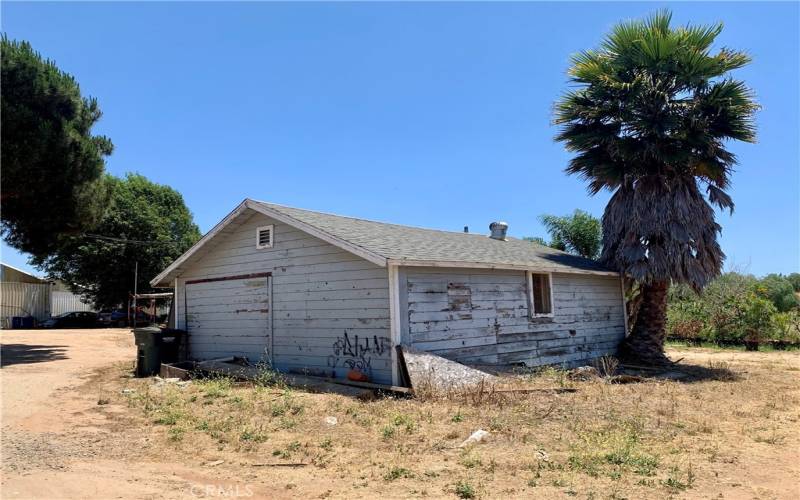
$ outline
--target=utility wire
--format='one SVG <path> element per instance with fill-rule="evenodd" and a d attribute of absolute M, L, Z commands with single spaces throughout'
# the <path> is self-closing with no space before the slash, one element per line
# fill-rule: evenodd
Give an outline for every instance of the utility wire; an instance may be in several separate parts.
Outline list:
<path fill-rule="evenodd" d="M 156 241 L 136 240 L 112 237 L 93 234 L 85 234 L 84 237 L 107 241 L 121 243 L 125 244 L 144 245 L 177 245 L 177 243 L 169 241 Z"/>

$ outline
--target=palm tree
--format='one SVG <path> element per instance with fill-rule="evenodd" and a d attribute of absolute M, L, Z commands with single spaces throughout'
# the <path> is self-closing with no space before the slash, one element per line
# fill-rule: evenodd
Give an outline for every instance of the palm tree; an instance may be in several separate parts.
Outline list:
<path fill-rule="evenodd" d="M 577 208 L 571 215 L 563 216 L 558 216 L 550 214 L 544 214 L 539 217 L 540 222 L 547 230 L 551 236 L 552 240 L 549 246 L 591 259 L 597 259 L 601 251 L 602 239 L 602 233 L 601 222 L 590 214 Z"/>
<path fill-rule="evenodd" d="M 665 333 L 667 292 L 671 282 L 684 283 L 699 291 L 720 272 L 724 256 L 716 237 L 721 230 L 711 204 L 733 211 L 733 201 L 725 191 L 737 159 L 725 146 L 729 140 L 755 142 L 754 114 L 758 108 L 752 91 L 743 83 L 727 74 L 751 61 L 745 53 L 725 48 L 712 53 L 711 47 L 723 25 L 671 27 L 671 12 L 660 11 L 645 21 L 631 21 L 618 24 L 597 48 L 573 56 L 569 79 L 579 87 L 564 94 L 556 105 L 555 123 L 561 127 L 556 139 L 564 142 L 567 149 L 576 153 L 565 170 L 586 180 L 592 196 L 605 189 L 613 193 L 602 218 L 603 236 L 602 262 L 638 282 L 642 294 L 639 313 L 620 355 L 655 364 L 669 362 L 663 353 Z"/>

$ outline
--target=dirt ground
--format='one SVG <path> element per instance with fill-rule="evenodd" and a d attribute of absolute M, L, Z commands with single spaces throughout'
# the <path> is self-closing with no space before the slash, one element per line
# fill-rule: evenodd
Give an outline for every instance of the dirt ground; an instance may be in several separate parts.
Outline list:
<path fill-rule="evenodd" d="M 222 380 L 196 382 L 184 387 L 129 377 L 136 352 L 128 330 L 2 331 L 2 477 L 0 498 L 374 498 L 799 498 L 800 489 L 800 352 L 751 353 L 702 349 L 670 349 L 669 353 L 694 378 L 616 385 L 602 379 L 571 381 L 561 371 L 549 370 L 526 377 L 525 384 L 548 390 L 521 395 L 471 394 L 430 401 L 392 399 L 364 402 L 334 395 L 311 394 L 279 387 L 255 387 Z M 490 431 L 487 441 L 461 449 L 458 444 L 478 427 Z"/>

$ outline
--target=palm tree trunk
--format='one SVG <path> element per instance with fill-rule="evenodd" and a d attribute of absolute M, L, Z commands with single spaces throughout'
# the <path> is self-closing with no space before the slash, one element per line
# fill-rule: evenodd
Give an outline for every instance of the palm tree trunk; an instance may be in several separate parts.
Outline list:
<path fill-rule="evenodd" d="M 664 354 L 664 344 L 666 333 L 666 321 L 668 281 L 660 281 L 641 286 L 641 304 L 631 333 L 620 348 L 620 357 L 627 360 L 650 365 L 664 365 L 672 363 Z"/>

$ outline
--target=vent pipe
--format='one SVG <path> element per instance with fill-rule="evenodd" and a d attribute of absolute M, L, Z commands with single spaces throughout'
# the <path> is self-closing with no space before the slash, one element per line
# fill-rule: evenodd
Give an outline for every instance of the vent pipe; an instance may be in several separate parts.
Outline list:
<path fill-rule="evenodd" d="M 463 232 L 465 233 L 469 233 L 469 228 L 468 226 L 464 226 L 464 228 Z"/>
<path fill-rule="evenodd" d="M 507 241 L 506 233 L 507 234 L 508 225 L 506 222 L 496 221 L 497 222 L 492 222 L 489 226 L 491 233 L 490 238 L 502 241 Z"/>

